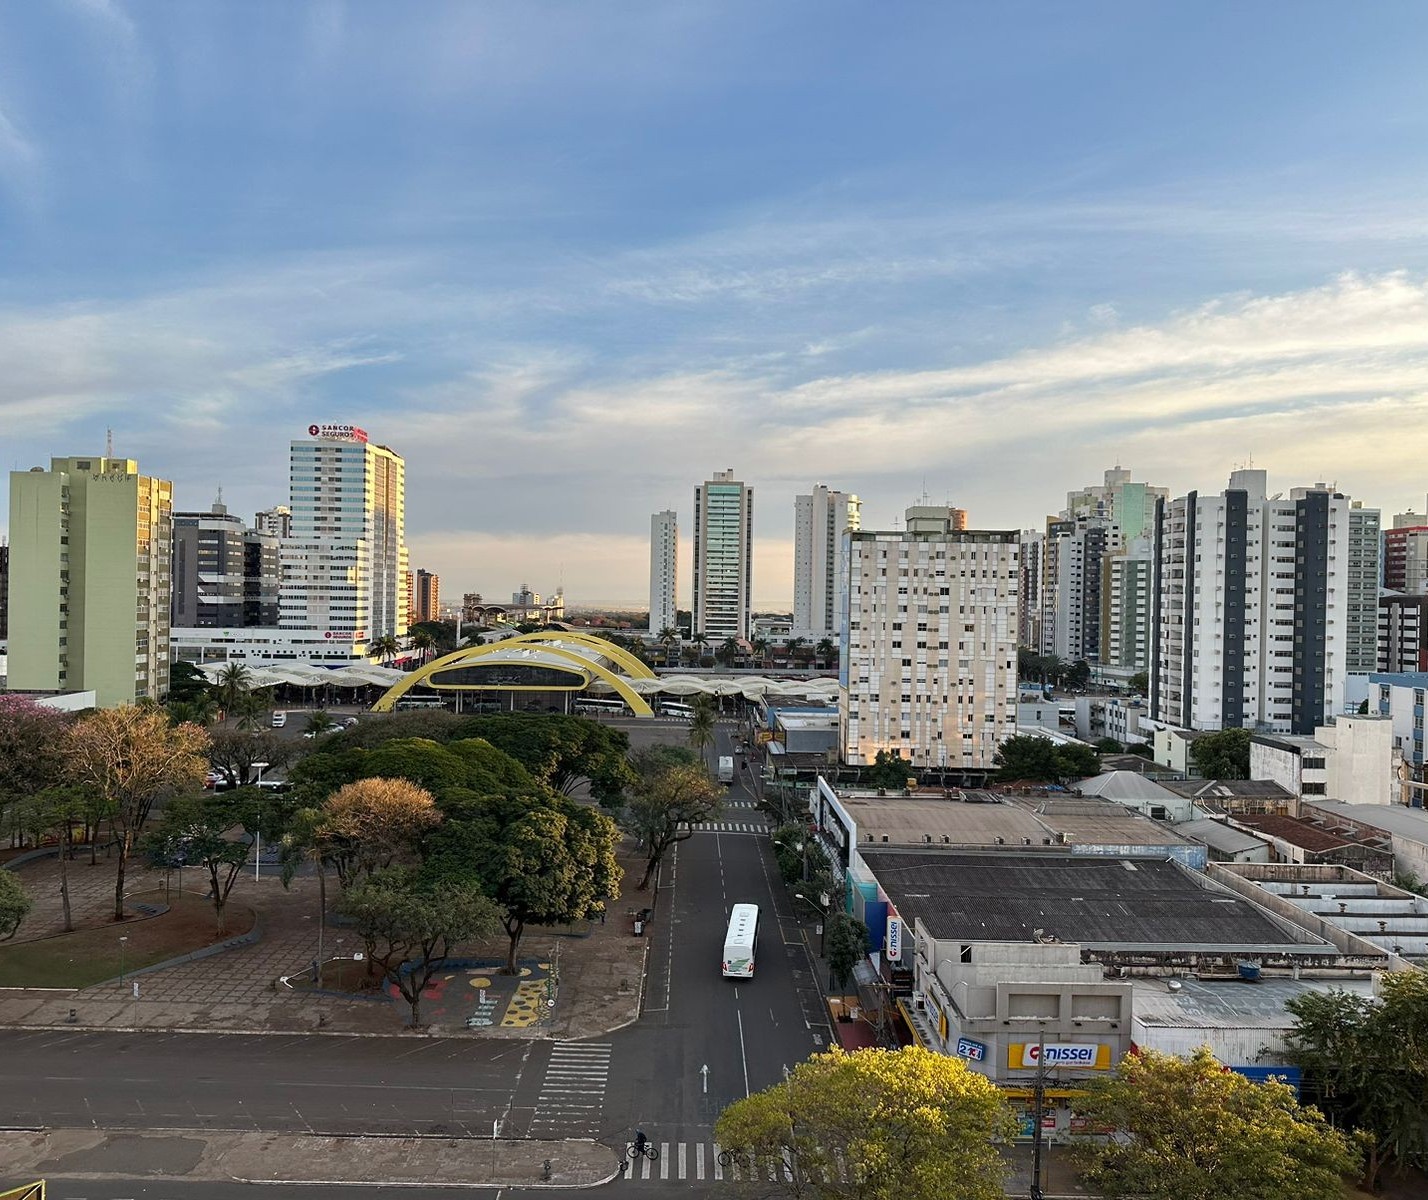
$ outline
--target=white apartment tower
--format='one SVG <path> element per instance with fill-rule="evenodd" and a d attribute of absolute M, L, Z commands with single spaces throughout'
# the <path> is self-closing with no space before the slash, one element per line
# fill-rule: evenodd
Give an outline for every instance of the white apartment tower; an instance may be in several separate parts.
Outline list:
<path fill-rule="evenodd" d="M 1288 499 L 1266 497 L 1266 472 L 1247 468 L 1233 473 L 1229 487 L 1218 496 L 1187 495 L 1159 504 L 1154 535 L 1155 572 L 1151 662 L 1151 717 L 1175 726 L 1207 730 L 1236 727 L 1310 735 L 1338 711 L 1345 676 L 1349 570 L 1350 506 L 1345 496 L 1319 488 L 1299 490 Z"/>
<path fill-rule="evenodd" d="M 842 536 L 846 530 L 860 530 L 861 502 L 856 495 L 830 489 L 819 483 L 810 494 L 795 497 L 794 590 L 793 635 L 814 643 L 837 636 L 841 606 L 838 595 Z"/>
<path fill-rule="evenodd" d="M 921 769 L 979 772 L 990 770 L 999 742 L 1016 732 L 1018 601 L 1020 585 L 1018 531 L 954 530 L 949 520 L 942 531 L 849 532 L 844 535 L 848 588 L 842 631 L 840 726 L 842 759 L 849 764 L 871 763 L 880 749 L 896 752 Z"/>
<path fill-rule="evenodd" d="M 732 469 L 714 473 L 714 477 L 694 489 L 693 606 L 691 635 L 703 633 L 715 644 L 729 638 L 749 638 L 751 603 L 753 489 L 735 479 Z"/>
<path fill-rule="evenodd" d="M 364 657 L 367 643 L 384 636 L 405 637 L 408 621 L 406 597 L 408 553 L 404 538 L 404 459 L 389 448 L 368 443 L 365 431 L 348 425 L 312 425 L 309 440 L 295 440 L 290 444 L 291 534 L 281 545 L 283 577 L 280 596 L 280 627 L 317 633 L 331 643 L 351 643 L 353 657 Z"/>
<path fill-rule="evenodd" d="M 1132 540 L 1123 551 L 1104 559 L 1104 577 L 1101 589 L 1102 616 L 1101 625 L 1101 661 L 1104 666 L 1133 672 L 1148 671 L 1151 631 L 1153 564 L 1152 541 L 1147 536 Z"/>
<path fill-rule="evenodd" d="M 1045 535 L 1039 530 L 1025 529 L 1020 531 L 1020 585 L 1018 635 L 1018 645 L 1039 651 L 1041 644 L 1042 571 Z"/>
<path fill-rule="evenodd" d="M 657 636 L 666 628 L 678 630 L 677 617 L 677 585 L 678 533 L 677 514 L 673 509 L 652 514 L 650 545 L 650 607 L 649 630 L 651 635 Z"/>

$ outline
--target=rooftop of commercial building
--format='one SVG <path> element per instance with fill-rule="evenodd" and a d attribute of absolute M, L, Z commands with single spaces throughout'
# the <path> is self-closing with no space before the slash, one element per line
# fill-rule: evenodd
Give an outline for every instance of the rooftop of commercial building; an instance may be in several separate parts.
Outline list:
<path fill-rule="evenodd" d="M 1281 800 L 1287 803 L 1293 799 L 1293 794 L 1279 784 L 1269 780 L 1229 780 L 1196 778 L 1176 780 L 1164 779 L 1159 781 L 1162 786 L 1183 797 L 1211 802 L 1222 800 L 1249 799 Z"/>
<path fill-rule="evenodd" d="M 1066 846 L 1079 844 L 1153 846 L 1184 845 L 1184 840 L 1163 826 L 1114 802 L 1066 795 L 1005 796 L 978 789 L 925 789 L 909 794 L 878 795 L 872 792 L 838 792 L 839 803 L 856 824 L 859 846 L 935 844 L 971 846 Z"/>
<path fill-rule="evenodd" d="M 1306 750 L 1326 750 L 1331 749 L 1311 735 L 1295 734 L 1253 734 L 1250 741 L 1266 746 L 1302 752 Z"/>
<path fill-rule="evenodd" d="M 1206 818 L 1177 823 L 1174 828 L 1180 835 L 1194 839 L 1221 853 L 1237 854 L 1261 848 L 1266 844 L 1264 840 L 1246 831 L 1234 828 L 1222 821 Z"/>
<path fill-rule="evenodd" d="M 1244 814 L 1232 818 L 1236 823 L 1246 825 L 1253 831 L 1274 838 L 1312 853 L 1322 853 L 1361 843 L 1367 839 L 1357 835 L 1350 829 L 1327 820 L 1322 823 L 1293 817 L 1268 814 Z"/>
<path fill-rule="evenodd" d="M 1156 801 L 1163 802 L 1183 798 L 1158 782 L 1135 771 L 1114 769 L 1080 782 L 1075 787 L 1085 796 L 1094 796 L 1117 801 Z"/>
<path fill-rule="evenodd" d="M 1304 931 L 1282 926 L 1256 906 L 1168 861 L 1084 856 L 1042 856 L 866 850 L 862 857 L 905 921 L 921 920 L 932 937 L 943 940 L 1012 942 L 1053 939 L 1093 949 L 1157 952 L 1181 950 L 1248 955 L 1258 953 L 1320 953 L 1332 950 Z"/>
<path fill-rule="evenodd" d="M 1306 816 L 1316 811 L 1330 818 L 1342 818 L 1389 833 L 1428 844 L 1428 812 L 1420 808 L 1410 808 L 1400 805 L 1351 804 L 1338 801 L 1314 801 L 1305 803 L 1303 810 Z"/>
<path fill-rule="evenodd" d="M 1256 981 L 1202 980 L 1184 975 L 1175 979 L 1179 989 L 1170 989 L 1171 979 L 1134 979 L 1132 1006 L 1135 1022 L 1148 1027 L 1234 1030 L 1248 1028 L 1283 1029 L 1293 1021 L 1286 1008 L 1287 1001 L 1312 992 L 1325 992 L 1337 989 L 1368 997 L 1374 992 L 1371 978 L 1336 975 L 1316 978 L 1261 977 Z"/>

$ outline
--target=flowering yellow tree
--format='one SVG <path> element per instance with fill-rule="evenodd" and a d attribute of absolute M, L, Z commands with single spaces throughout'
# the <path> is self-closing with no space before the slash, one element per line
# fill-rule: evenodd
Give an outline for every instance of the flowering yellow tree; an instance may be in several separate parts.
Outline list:
<path fill-rule="evenodd" d="M 344 887 L 359 878 L 394 864 L 401 855 L 414 853 L 423 835 L 442 820 L 431 793 L 407 780 L 394 778 L 367 778 L 345 785 L 323 803 L 320 835 Z"/>
<path fill-rule="evenodd" d="M 818 1054 L 798 1066 L 784 1082 L 728 1106 L 716 1124 L 715 1137 L 740 1162 L 776 1179 L 770 1193 L 813 1200 L 1002 1200 L 1004 1165 L 995 1143 L 1015 1135 L 1015 1119 L 995 1085 L 959 1060 L 915 1047 L 892 1051 L 876 1049 Z"/>

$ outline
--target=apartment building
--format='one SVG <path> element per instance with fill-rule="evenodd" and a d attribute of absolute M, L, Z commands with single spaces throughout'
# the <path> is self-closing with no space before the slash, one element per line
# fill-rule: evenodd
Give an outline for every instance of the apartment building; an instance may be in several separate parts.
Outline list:
<path fill-rule="evenodd" d="M 809 494 L 795 497 L 793 635 L 812 643 L 836 637 L 841 607 L 838 597 L 842 536 L 845 530 L 858 530 L 861 526 L 861 503 L 857 495 L 834 490 L 819 483 Z"/>
<path fill-rule="evenodd" d="M 748 638 L 750 625 L 752 576 L 753 489 L 735 478 L 732 469 L 716 472 L 713 477 L 696 487 L 694 497 L 693 594 L 693 634 L 704 633 L 715 645 L 729 638 Z"/>
<path fill-rule="evenodd" d="M 179 512 L 173 514 L 171 628 L 239 628 L 277 625 L 281 574 L 279 537 L 250 528 L 219 501 L 206 512 Z"/>
<path fill-rule="evenodd" d="M 678 521 L 676 510 L 665 510 L 652 515 L 650 541 L 650 609 L 649 632 L 657 637 L 664 629 L 678 629 L 677 607 L 678 553 Z"/>
<path fill-rule="evenodd" d="M 1044 532 L 1032 529 L 1023 529 L 1019 536 L 1019 559 L 1018 645 L 1039 650 L 1041 643 L 1042 568 L 1045 539 Z"/>
<path fill-rule="evenodd" d="M 1148 671 L 1151 633 L 1153 562 L 1152 541 L 1147 537 L 1137 537 L 1120 553 L 1103 558 L 1100 662 L 1105 666 L 1132 672 Z"/>

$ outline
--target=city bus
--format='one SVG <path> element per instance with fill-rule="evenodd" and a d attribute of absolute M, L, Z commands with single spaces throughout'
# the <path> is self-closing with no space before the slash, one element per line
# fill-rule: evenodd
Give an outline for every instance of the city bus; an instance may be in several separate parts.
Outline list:
<path fill-rule="evenodd" d="M 692 705 L 686 703 L 670 701 L 662 701 L 658 707 L 661 715 L 678 719 L 692 721 L 694 714 L 694 709 Z"/>
<path fill-rule="evenodd" d="M 447 707 L 447 700 L 438 696 L 405 696 L 395 701 L 394 710 L 401 711 L 424 709 L 443 709 Z"/>
<path fill-rule="evenodd" d="M 627 711 L 627 707 L 624 701 L 583 698 L 574 701 L 574 711 L 578 714 L 603 714 L 624 715 Z"/>
<path fill-rule="evenodd" d="M 737 903 L 732 908 L 723 950 L 722 973 L 725 978 L 752 978 L 754 973 L 758 931 L 759 907 L 751 903 Z"/>

